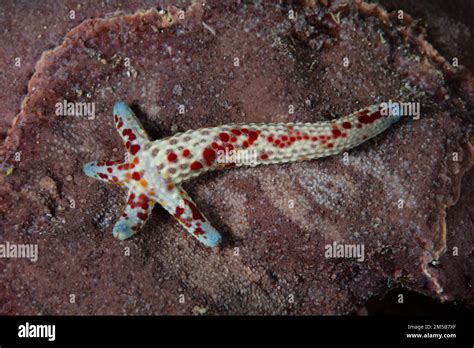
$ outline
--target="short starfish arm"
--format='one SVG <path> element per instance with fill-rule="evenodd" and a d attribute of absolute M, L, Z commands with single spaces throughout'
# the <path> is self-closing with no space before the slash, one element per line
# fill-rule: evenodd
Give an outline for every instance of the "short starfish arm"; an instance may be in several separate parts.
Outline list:
<path fill-rule="evenodd" d="M 124 172 L 122 169 L 127 166 L 128 168 L 128 164 L 124 164 L 124 160 L 117 160 L 113 161 L 96 161 L 87 163 L 83 168 L 84 173 L 88 176 L 102 181 L 113 183 L 119 185 L 123 185 L 125 178 Z"/>
<path fill-rule="evenodd" d="M 136 155 L 143 147 L 149 141 L 149 137 L 138 119 L 128 105 L 121 101 L 119 101 L 114 106 L 113 112 L 114 114 L 114 119 L 117 130 L 123 141 L 124 146 L 131 155 Z"/>
<path fill-rule="evenodd" d="M 121 240 L 127 239 L 138 232 L 150 216 L 155 203 L 154 201 L 144 194 L 137 194 L 131 191 L 130 190 L 127 200 L 127 204 L 120 218 L 113 228 L 113 236 Z"/>
<path fill-rule="evenodd" d="M 159 200 L 160 204 L 172 215 L 174 216 L 187 231 L 205 245 L 210 247 L 214 247 L 218 246 L 221 240 L 221 235 L 199 211 L 195 203 L 181 187 L 172 185 L 168 187 L 168 191 L 165 199 Z"/>

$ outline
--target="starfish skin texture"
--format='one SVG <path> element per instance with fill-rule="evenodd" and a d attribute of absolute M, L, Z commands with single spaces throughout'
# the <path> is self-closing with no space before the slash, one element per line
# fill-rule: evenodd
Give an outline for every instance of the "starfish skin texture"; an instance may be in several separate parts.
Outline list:
<path fill-rule="evenodd" d="M 382 111 L 382 104 L 375 104 L 343 117 L 329 121 L 312 123 L 229 124 L 215 127 L 192 130 L 159 140 L 151 141 L 130 107 L 121 100 L 115 104 L 113 111 L 115 124 L 127 151 L 126 160 L 98 161 L 87 163 L 83 169 L 84 173 L 92 178 L 128 187 L 127 205 L 113 229 L 113 235 L 121 240 L 127 239 L 139 231 L 149 217 L 156 202 L 176 218 L 179 223 L 193 236 L 206 246 L 217 247 L 221 240 L 221 235 L 199 211 L 195 203 L 181 187 L 183 182 L 212 170 L 264 164 L 286 163 L 314 159 L 338 154 L 356 146 L 381 133 L 400 118 L 400 114 L 392 113 L 387 116 Z"/>

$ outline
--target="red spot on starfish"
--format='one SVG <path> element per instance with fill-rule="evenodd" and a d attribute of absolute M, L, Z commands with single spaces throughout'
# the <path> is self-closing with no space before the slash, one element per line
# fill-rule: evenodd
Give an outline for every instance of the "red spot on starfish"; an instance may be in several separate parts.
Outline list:
<path fill-rule="evenodd" d="M 241 131 L 237 129 L 232 129 L 231 132 L 236 135 L 239 136 L 241 135 Z"/>
<path fill-rule="evenodd" d="M 186 157 L 190 156 L 190 150 L 188 149 L 184 149 L 182 153 L 183 157 Z"/>
<path fill-rule="evenodd" d="M 205 161 L 208 166 L 211 166 L 213 162 L 214 162 L 216 158 L 216 154 L 214 150 L 207 148 L 205 148 L 203 152 L 203 157 Z"/>
<path fill-rule="evenodd" d="M 198 170 L 204 167 L 202 165 L 199 161 L 197 161 L 193 162 L 190 166 L 190 169 L 193 170 Z"/>
<path fill-rule="evenodd" d="M 130 152 L 133 156 L 134 155 L 140 150 L 140 146 L 137 144 L 135 144 L 131 146 L 130 148 Z"/>
<path fill-rule="evenodd" d="M 351 123 L 346 121 L 347 122 L 343 122 L 342 125 L 342 127 L 346 129 L 351 129 L 352 126 Z"/>
<path fill-rule="evenodd" d="M 137 213 L 137 217 L 142 220 L 143 220 L 143 221 L 147 219 L 148 215 L 146 213 L 138 212 Z"/>
<path fill-rule="evenodd" d="M 228 142 L 229 140 L 229 135 L 226 133 L 223 132 L 219 134 L 219 139 L 224 142 Z"/>
<path fill-rule="evenodd" d="M 381 114 L 379 110 L 377 110 L 377 111 L 369 115 L 363 115 L 358 118 L 360 123 L 367 124 L 373 123 L 373 122 L 381 117 Z"/>
<path fill-rule="evenodd" d="M 184 208 L 179 206 L 177 208 L 176 206 L 175 216 L 179 218 L 184 212 Z"/>
<path fill-rule="evenodd" d="M 342 134 L 340 130 L 336 129 L 333 129 L 332 131 L 334 138 L 338 138 Z"/>
<path fill-rule="evenodd" d="M 196 235 L 203 235 L 204 233 L 204 232 L 201 227 L 196 227 L 196 228 L 193 233 Z"/>
<path fill-rule="evenodd" d="M 173 152 L 170 152 L 167 157 L 168 159 L 168 161 L 173 162 L 175 162 L 176 161 L 178 156 Z"/>
<path fill-rule="evenodd" d="M 146 211 L 148 208 L 149 207 L 148 202 L 142 202 L 140 206 L 142 209 Z"/>
<path fill-rule="evenodd" d="M 190 208 L 192 212 L 192 216 L 194 220 L 200 220 L 204 221 L 204 217 L 201 214 L 196 206 L 190 201 L 185 199 L 184 201 Z"/>

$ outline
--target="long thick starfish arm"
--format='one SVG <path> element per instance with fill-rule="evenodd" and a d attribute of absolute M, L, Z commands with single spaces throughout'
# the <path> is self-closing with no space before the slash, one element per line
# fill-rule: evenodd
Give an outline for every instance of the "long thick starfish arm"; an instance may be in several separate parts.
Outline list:
<path fill-rule="evenodd" d="M 120 239 L 128 238 L 138 231 L 150 215 L 154 202 L 158 202 L 184 226 L 193 236 L 206 245 L 213 247 L 218 245 L 221 239 L 220 235 L 199 211 L 195 204 L 179 184 L 210 170 L 264 164 L 285 163 L 313 159 L 337 154 L 360 144 L 382 132 L 399 119 L 400 115 L 392 110 L 387 111 L 383 105 L 373 105 L 341 118 L 330 121 L 313 123 L 233 124 L 187 131 L 167 138 L 151 142 L 142 126 L 129 107 L 124 102 L 117 102 L 114 108 L 114 116 L 115 124 L 127 151 L 127 161 L 106 161 L 92 162 L 84 166 L 84 173 L 94 178 L 126 186 L 129 190 L 126 209 L 113 229 L 114 236 Z"/>

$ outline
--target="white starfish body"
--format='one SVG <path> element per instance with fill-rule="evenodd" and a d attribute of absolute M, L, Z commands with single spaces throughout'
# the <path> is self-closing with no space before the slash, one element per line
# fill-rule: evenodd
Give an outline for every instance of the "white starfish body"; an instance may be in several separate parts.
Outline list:
<path fill-rule="evenodd" d="M 400 118 L 399 115 L 383 116 L 382 105 L 373 105 L 341 118 L 330 121 L 313 123 L 233 124 L 187 131 L 161 140 L 150 141 L 145 131 L 131 109 L 124 102 L 117 102 L 114 108 L 114 119 L 118 131 L 128 152 L 128 161 L 100 161 L 88 163 L 84 167 L 85 174 L 94 178 L 125 186 L 129 189 L 126 208 L 113 229 L 113 235 L 122 240 L 127 238 L 139 231 L 150 215 L 155 202 L 159 203 L 185 227 L 195 237 L 206 246 L 215 247 L 221 242 L 221 236 L 199 211 L 196 205 L 181 187 L 181 183 L 210 170 L 264 164 L 285 163 L 313 159 L 337 154 L 354 147 L 379 134 Z"/>

